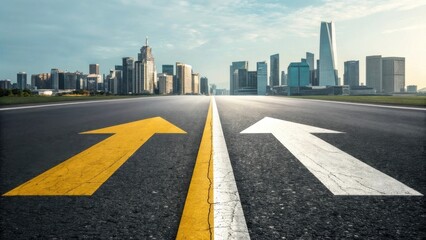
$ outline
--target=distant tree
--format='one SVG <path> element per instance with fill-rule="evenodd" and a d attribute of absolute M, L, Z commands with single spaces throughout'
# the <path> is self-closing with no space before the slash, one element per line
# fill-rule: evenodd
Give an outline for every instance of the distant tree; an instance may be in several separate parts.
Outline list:
<path fill-rule="evenodd" d="M 22 90 L 20 89 L 12 89 L 12 94 L 16 96 L 21 96 L 22 94 Z"/>

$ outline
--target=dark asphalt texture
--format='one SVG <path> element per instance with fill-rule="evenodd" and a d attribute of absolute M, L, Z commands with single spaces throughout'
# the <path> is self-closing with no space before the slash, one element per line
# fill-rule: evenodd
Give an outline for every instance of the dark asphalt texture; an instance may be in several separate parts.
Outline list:
<path fill-rule="evenodd" d="M 424 197 L 402 196 L 381 197 L 361 196 L 335 196 L 317 179 L 271 134 L 240 134 L 240 132 L 266 116 L 343 132 L 345 134 L 315 134 L 320 138 L 422 193 L 426 194 L 426 111 L 382 108 L 276 97 L 229 97 L 223 96 L 216 99 L 226 141 L 251 239 L 426 239 L 426 209 Z M 0 239 L 173 239 L 176 235 L 205 122 L 210 98 L 201 96 L 173 96 L 134 99 L 119 101 L 5 111 L 0 111 L 0 194 L 6 192 L 108 137 L 108 135 L 81 135 L 77 133 L 153 117 L 160 116 L 186 131 L 188 134 L 157 134 L 146 143 L 90 197 L 0 197 Z"/>

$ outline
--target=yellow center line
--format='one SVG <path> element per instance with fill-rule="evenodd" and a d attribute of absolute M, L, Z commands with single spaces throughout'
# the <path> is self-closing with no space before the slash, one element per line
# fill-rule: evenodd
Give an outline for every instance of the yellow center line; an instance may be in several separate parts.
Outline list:
<path fill-rule="evenodd" d="M 213 159 L 212 136 L 212 106 L 210 101 L 210 104 L 202 137 L 192 177 L 187 196 L 177 235 L 176 239 L 213 239 L 214 234 L 213 201 Z"/>

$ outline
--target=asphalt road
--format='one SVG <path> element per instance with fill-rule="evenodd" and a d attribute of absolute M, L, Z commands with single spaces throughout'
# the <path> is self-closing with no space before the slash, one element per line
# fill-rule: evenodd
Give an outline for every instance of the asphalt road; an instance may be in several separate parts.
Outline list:
<path fill-rule="evenodd" d="M 340 134 L 314 134 L 318 137 L 376 169 L 394 178 L 421 193 L 426 194 L 426 111 L 386 108 L 274 97 L 215 97 L 249 233 L 252 239 L 422 239 L 426 238 L 426 209 L 424 196 L 335 196 L 296 158 L 271 134 L 239 134 L 244 130 L 265 117 L 269 117 L 344 132 Z M 160 116 L 187 132 L 187 134 L 157 134 L 152 137 L 91 196 L 28 196 L 0 197 L 1 239 L 66 239 L 73 238 L 160 239 L 172 239 L 176 236 L 207 114 L 210 98 L 193 96 L 173 96 L 132 99 L 117 101 L 0 111 L 0 193 L 3 194 L 110 136 L 78 133 L 148 118 Z"/>

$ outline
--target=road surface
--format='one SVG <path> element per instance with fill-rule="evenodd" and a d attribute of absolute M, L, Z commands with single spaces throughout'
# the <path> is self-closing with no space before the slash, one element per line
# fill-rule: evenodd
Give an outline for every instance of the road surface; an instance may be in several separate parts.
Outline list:
<path fill-rule="evenodd" d="M 234 217 L 239 231 L 216 219 L 209 222 L 211 229 L 208 233 L 218 239 L 222 226 L 233 236 L 255 239 L 316 239 L 367 238 L 422 239 L 426 237 L 426 216 L 424 195 L 426 191 L 426 113 L 425 109 L 391 108 L 276 97 L 246 96 L 242 97 L 216 96 L 213 105 L 209 96 L 169 96 L 47 106 L 34 108 L 0 109 L 1 136 L 0 205 L 2 239 L 97 238 L 174 239 L 183 227 L 184 209 L 196 208 L 198 204 L 190 203 L 191 191 L 196 196 L 205 196 L 195 190 L 189 190 L 195 179 L 196 166 L 201 148 L 223 153 L 223 164 L 234 175 L 226 181 L 236 188 L 230 191 L 237 210 L 240 205 L 242 215 Z M 87 150 L 93 155 L 105 159 L 135 142 L 133 130 L 126 130 L 122 138 L 114 137 L 114 133 L 78 134 L 86 132 L 158 117 L 162 118 L 186 133 L 162 133 L 149 136 L 103 181 L 98 181 L 92 192 L 84 188 L 77 195 L 71 195 L 69 190 L 49 194 L 35 190 L 40 184 L 29 185 L 25 191 L 11 191 L 36 179 L 46 180 L 45 175 L 67 162 L 67 173 L 49 175 L 51 180 L 71 173 L 79 160 L 81 176 L 69 175 L 76 179 L 84 179 L 86 172 L 99 175 L 93 172 L 96 166 L 87 164 L 86 157 L 74 160 Z M 346 187 L 340 195 L 331 182 L 323 179 L 303 157 L 313 153 L 313 162 L 321 158 L 328 148 L 333 148 L 330 152 L 352 157 L 353 168 L 331 164 L 320 166 L 326 170 L 343 172 L 355 181 L 343 180 L 339 187 Z M 217 190 L 220 173 L 215 167 L 220 161 L 212 157 L 212 192 L 217 198 L 206 202 L 215 208 L 214 216 L 227 213 L 218 213 L 222 205 L 221 198 L 227 198 L 226 191 Z M 273 134 L 257 129 L 258 133 L 248 133 L 251 126 L 263 120 L 268 122 L 264 128 L 275 131 L 284 119 L 289 126 Z M 321 133 L 300 132 L 294 123 L 325 130 Z M 204 145 L 201 141 L 209 126 L 213 129 L 212 136 L 203 140 L 211 144 Z M 358 181 L 357 175 L 369 174 L 376 180 Z M 67 185 L 69 180 L 58 182 L 52 181 L 48 183 L 61 187 Z M 374 186 L 388 180 L 389 184 L 379 189 Z M 164 124 L 154 120 L 151 128 Z M 221 150 L 217 149 L 220 139 L 224 140 Z M 109 141 L 110 145 L 93 146 Z M 300 139 L 292 145 L 287 144 L 294 139 Z M 219 123 L 222 130 L 215 133 Z M 364 194 L 365 189 L 374 190 Z M 210 118 L 213 124 L 206 124 Z"/>

